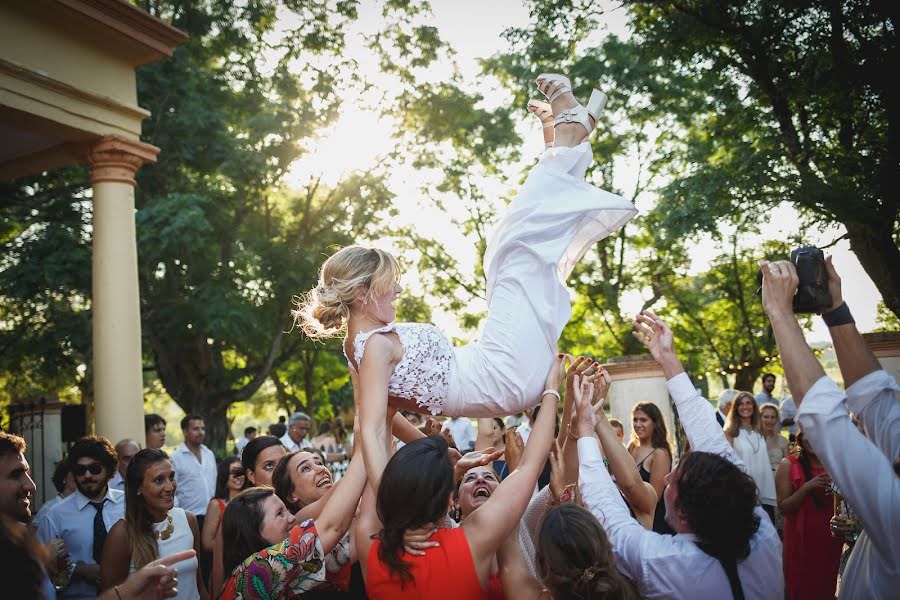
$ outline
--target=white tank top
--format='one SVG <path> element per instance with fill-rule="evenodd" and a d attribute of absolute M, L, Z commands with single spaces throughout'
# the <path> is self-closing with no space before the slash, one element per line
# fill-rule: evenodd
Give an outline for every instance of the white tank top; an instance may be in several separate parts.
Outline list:
<path fill-rule="evenodd" d="M 415 400 L 419 406 L 427 409 L 433 414 L 438 414 L 445 405 L 449 392 L 451 372 L 455 365 L 454 348 L 442 331 L 432 324 L 394 322 L 378 328 L 357 334 L 353 344 L 355 365 L 360 365 L 364 355 L 366 342 L 374 333 L 396 332 L 403 349 L 403 355 L 389 379 L 388 388 L 389 395 L 399 398 Z"/>
<path fill-rule="evenodd" d="M 184 510 L 175 506 L 167 514 L 172 517 L 173 531 L 167 540 L 157 538 L 158 557 L 164 557 L 185 550 L 194 549 L 194 538 Z M 180 562 L 174 565 L 177 570 L 178 576 L 177 594 L 174 600 L 198 600 L 200 596 L 197 586 L 197 579 L 198 560 L 196 556 L 188 560 Z M 158 532 L 164 532 L 167 528 L 169 522 L 165 519 L 161 522 L 153 524 L 153 529 Z M 132 564 L 129 572 L 135 572 Z"/>

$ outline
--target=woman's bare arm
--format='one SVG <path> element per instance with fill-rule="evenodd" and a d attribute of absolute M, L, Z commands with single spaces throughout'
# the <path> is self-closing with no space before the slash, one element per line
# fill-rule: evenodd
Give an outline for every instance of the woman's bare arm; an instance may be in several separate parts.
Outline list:
<path fill-rule="evenodd" d="M 648 486 L 641 478 L 632 457 L 621 443 L 602 409 L 595 411 L 597 422 L 595 431 L 600 442 L 603 453 L 608 461 L 609 471 L 615 478 L 615 482 L 630 506 L 637 512 L 653 514 L 658 500 L 658 496 L 653 485 Z"/>
<path fill-rule="evenodd" d="M 388 411 L 388 383 L 396 362 L 394 342 L 384 334 L 377 334 L 368 339 L 366 350 L 361 362 L 359 371 L 360 389 L 360 423 L 363 446 L 362 455 L 365 461 L 365 470 L 368 474 L 369 483 L 376 494 L 382 473 L 389 459 L 386 443 L 390 441 L 386 420 Z"/>
<path fill-rule="evenodd" d="M 219 503 L 216 498 L 212 498 L 208 505 L 202 531 L 201 540 L 203 550 L 208 553 L 212 553 L 220 517 L 220 508 Z"/>
<path fill-rule="evenodd" d="M 124 519 L 119 519 L 109 531 L 103 548 L 100 565 L 100 589 L 105 590 L 122 583 L 128 576 L 131 559 L 131 549 Z"/>

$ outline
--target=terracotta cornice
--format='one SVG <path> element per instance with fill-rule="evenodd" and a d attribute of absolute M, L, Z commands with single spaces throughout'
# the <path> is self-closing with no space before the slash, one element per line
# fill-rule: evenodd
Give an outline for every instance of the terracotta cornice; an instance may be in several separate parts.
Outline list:
<path fill-rule="evenodd" d="M 160 56 L 154 58 L 150 57 L 136 66 L 149 63 L 172 55 L 174 49 L 188 37 L 186 33 L 172 26 L 125 1 L 119 0 L 53 0 L 53 2 L 119 33 Z"/>
<path fill-rule="evenodd" d="M 106 182 L 113 182 L 124 183 L 135 186 L 134 174 L 142 165 L 155 162 L 160 148 L 135 140 L 113 135 L 103 137 L 92 143 L 79 146 L 77 151 L 91 172 L 91 184 Z"/>
<path fill-rule="evenodd" d="M 896 331 L 887 332 L 867 333 L 862 335 L 866 344 L 876 357 L 880 358 L 885 357 L 900 357 L 900 332 Z"/>

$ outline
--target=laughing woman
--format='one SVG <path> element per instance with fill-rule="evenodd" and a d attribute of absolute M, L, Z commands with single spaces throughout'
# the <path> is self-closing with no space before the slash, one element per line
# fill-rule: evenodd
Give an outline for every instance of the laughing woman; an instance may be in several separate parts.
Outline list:
<path fill-rule="evenodd" d="M 104 546 L 101 561 L 101 588 L 106 589 L 122 583 L 128 575 L 162 556 L 193 549 L 199 554 L 200 536 L 196 519 L 192 514 L 174 506 L 176 486 L 174 469 L 166 454 L 161 450 L 143 449 L 134 456 L 127 467 L 125 479 L 126 509 L 124 518 L 116 522 L 110 530 Z M 207 593 L 198 569 L 197 557 L 175 564 L 179 577 L 177 600 L 206 600 Z"/>

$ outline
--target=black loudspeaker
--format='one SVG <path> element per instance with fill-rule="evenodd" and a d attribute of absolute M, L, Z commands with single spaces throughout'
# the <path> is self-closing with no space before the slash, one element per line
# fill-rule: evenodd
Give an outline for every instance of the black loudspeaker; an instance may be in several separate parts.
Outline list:
<path fill-rule="evenodd" d="M 66 443 L 71 443 L 76 441 L 86 435 L 86 412 L 85 405 L 81 404 L 67 404 L 62 407 L 61 416 L 61 423 L 62 441 Z"/>

